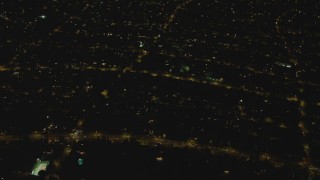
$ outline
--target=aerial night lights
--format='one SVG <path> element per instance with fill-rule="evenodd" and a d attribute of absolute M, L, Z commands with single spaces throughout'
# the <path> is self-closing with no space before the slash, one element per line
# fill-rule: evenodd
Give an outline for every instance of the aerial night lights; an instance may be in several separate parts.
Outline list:
<path fill-rule="evenodd" d="M 261 0 L 257 1 L 241 0 L 234 1 L 216 0 L 107 0 L 12 0 L 0 2 L 0 179 L 141 179 L 282 179 L 302 179 L 315 180 L 320 178 L 320 79 L 320 35 L 317 30 L 320 25 L 320 3 L 306 0 L 293 1 Z"/>

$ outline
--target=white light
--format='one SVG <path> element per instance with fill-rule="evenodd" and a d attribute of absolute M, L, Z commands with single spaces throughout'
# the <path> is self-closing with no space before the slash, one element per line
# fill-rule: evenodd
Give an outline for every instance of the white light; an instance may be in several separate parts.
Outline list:
<path fill-rule="evenodd" d="M 163 157 L 157 157 L 156 160 L 159 161 L 163 161 Z"/>
<path fill-rule="evenodd" d="M 38 16 L 42 19 L 45 19 L 47 17 L 44 15 Z"/>

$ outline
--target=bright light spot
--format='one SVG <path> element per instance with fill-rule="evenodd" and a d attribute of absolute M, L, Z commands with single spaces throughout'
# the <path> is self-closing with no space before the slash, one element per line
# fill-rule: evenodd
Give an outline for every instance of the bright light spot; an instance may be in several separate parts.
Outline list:
<path fill-rule="evenodd" d="M 39 15 L 39 18 L 44 19 L 47 17 L 45 15 L 41 15 L 40 17 Z"/>
<path fill-rule="evenodd" d="M 163 157 L 159 157 L 161 156 L 157 157 L 156 156 L 156 160 L 160 162 L 161 161 L 163 161 Z"/>
<path fill-rule="evenodd" d="M 79 158 L 78 160 L 78 164 L 79 166 L 83 165 L 84 161 L 82 158 Z"/>
<path fill-rule="evenodd" d="M 49 161 L 42 161 L 39 159 L 37 159 L 37 162 L 35 164 L 31 174 L 37 176 L 39 176 L 39 172 L 41 171 L 45 171 L 48 165 L 49 165 Z"/>
<path fill-rule="evenodd" d="M 105 97 L 106 98 L 108 98 L 109 91 L 107 90 L 103 90 L 101 93 L 101 95 Z"/>

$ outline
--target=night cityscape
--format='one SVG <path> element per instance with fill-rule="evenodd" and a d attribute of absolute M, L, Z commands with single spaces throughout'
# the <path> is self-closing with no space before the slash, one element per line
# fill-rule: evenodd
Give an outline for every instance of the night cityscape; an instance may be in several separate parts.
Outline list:
<path fill-rule="evenodd" d="M 195 0 L 9 0 L 0 2 L 0 176 L 0 180 L 15 179 L 82 179 L 153 179 L 157 180 L 178 179 L 197 179 L 201 180 L 226 179 L 279 179 L 320 180 L 320 77 L 320 2 L 303 0 L 236 0 L 215 0 L 209 1 Z"/>

